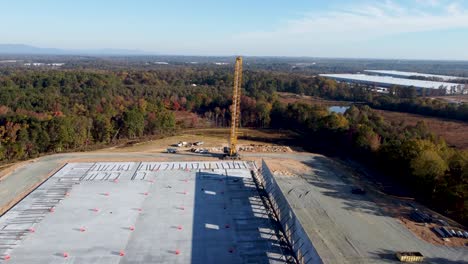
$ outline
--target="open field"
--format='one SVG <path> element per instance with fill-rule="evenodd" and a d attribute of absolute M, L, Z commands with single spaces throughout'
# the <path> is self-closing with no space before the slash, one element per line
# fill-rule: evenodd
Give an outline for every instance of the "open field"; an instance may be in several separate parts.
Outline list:
<path fill-rule="evenodd" d="M 433 97 L 435 98 L 445 100 L 449 102 L 458 103 L 468 103 L 468 95 L 455 95 L 453 96 L 447 96 Z"/>
<path fill-rule="evenodd" d="M 403 122 L 407 125 L 415 125 L 419 121 L 424 121 L 431 132 L 437 135 L 442 137 L 446 141 L 448 145 L 455 147 L 459 149 L 468 149 L 468 123 L 446 120 L 438 118 L 405 113 L 388 111 L 380 110 L 374 110 L 381 114 L 387 122 L 392 122 L 397 123 Z"/>
<path fill-rule="evenodd" d="M 303 95 L 293 94 L 295 93 L 280 92 L 276 92 L 278 93 L 280 102 L 285 103 L 296 103 L 296 102 L 300 103 L 316 105 L 324 106 L 328 107 L 329 106 L 345 106 L 350 105 L 352 104 L 348 102 L 340 101 L 326 100 L 321 98 Z"/>
<path fill-rule="evenodd" d="M 202 141 L 205 143 L 199 148 L 208 148 L 206 149 L 219 148 L 228 145 L 229 129 L 227 128 L 207 128 L 203 129 L 193 129 L 185 130 L 174 136 L 164 138 L 135 144 L 129 146 L 115 147 L 98 150 L 98 152 L 134 152 L 157 153 L 163 152 L 173 145 L 181 141 L 188 142 L 193 142 Z M 267 145 L 277 145 L 270 142 L 276 142 L 278 143 L 290 139 L 291 135 L 291 132 L 270 130 L 252 129 L 240 129 L 238 144 L 247 146 L 253 144 L 258 145 L 259 143 Z M 183 151 L 188 151 L 191 147 L 183 147 L 179 149 Z"/>

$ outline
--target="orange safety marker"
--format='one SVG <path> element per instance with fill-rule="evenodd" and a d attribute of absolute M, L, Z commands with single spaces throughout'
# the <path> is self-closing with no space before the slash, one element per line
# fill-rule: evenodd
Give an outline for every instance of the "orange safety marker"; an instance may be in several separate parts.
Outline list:
<path fill-rule="evenodd" d="M 54 206 L 53 208 L 52 206 L 50 209 L 49 207 L 49 212 L 54 212 L 55 210 Z"/>
<path fill-rule="evenodd" d="M 176 249 L 178 250 L 175 250 L 175 254 L 178 255 L 180 254 L 180 250 Z"/>
<path fill-rule="evenodd" d="M 119 256 L 125 256 L 125 252 L 122 250 L 119 251 Z"/>
<path fill-rule="evenodd" d="M 180 224 L 177 228 L 178 230 L 182 230 L 183 229 L 181 225 Z"/>
<path fill-rule="evenodd" d="M 132 232 L 133 230 L 134 232 L 135 228 L 134 226 L 130 226 L 129 228 Z"/>
<path fill-rule="evenodd" d="M 70 255 L 66 252 L 64 252 L 63 255 L 64 258 L 68 258 L 69 256 Z"/>
<path fill-rule="evenodd" d="M 86 228 L 84 227 L 80 227 L 79 231 L 81 232 L 85 232 L 86 230 Z"/>
<path fill-rule="evenodd" d="M 6 254 L 3 258 L 3 260 L 7 260 L 6 261 L 12 258 L 11 257 L 11 256 L 7 254 L 7 256 Z"/>
<path fill-rule="evenodd" d="M 31 228 L 28 229 L 29 232 L 34 233 L 35 231 L 35 229 L 31 227 Z"/>
<path fill-rule="evenodd" d="M 94 208 L 93 210 L 94 212 L 98 212 L 100 210 L 98 208 Z"/>
<path fill-rule="evenodd" d="M 144 196 L 145 194 L 146 196 L 150 194 L 148 192 L 144 192 Z"/>

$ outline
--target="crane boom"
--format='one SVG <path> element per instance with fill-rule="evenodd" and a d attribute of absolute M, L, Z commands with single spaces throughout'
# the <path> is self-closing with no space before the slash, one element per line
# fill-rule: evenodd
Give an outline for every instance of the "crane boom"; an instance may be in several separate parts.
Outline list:
<path fill-rule="evenodd" d="M 230 135 L 229 152 L 229 156 L 232 157 L 238 156 L 237 153 L 237 141 L 238 129 L 240 121 L 240 98 L 241 94 L 242 74 L 242 57 L 238 56 L 236 59 L 234 77 L 233 95 L 232 100 L 233 101 L 232 105 L 231 124 Z"/>

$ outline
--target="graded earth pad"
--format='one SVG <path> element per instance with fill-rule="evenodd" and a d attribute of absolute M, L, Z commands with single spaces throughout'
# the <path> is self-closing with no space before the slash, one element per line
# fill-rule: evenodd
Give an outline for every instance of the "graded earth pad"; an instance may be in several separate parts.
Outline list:
<path fill-rule="evenodd" d="M 0 262 L 17 263 L 287 263 L 291 257 L 287 249 L 280 241 L 272 221 L 260 197 L 250 172 L 252 164 L 247 161 L 225 162 L 109 162 L 69 163 L 3 215 L 0 219 Z"/>

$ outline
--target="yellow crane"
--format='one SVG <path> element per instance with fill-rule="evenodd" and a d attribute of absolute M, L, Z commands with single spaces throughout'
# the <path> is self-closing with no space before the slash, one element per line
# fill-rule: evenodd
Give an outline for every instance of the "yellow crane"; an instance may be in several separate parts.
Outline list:
<path fill-rule="evenodd" d="M 229 147 L 224 149 L 225 155 L 224 157 L 230 159 L 239 159 L 240 157 L 237 151 L 237 143 L 238 129 L 240 121 L 240 101 L 241 95 L 242 73 L 242 57 L 238 56 L 235 63 L 234 81 L 233 92 L 231 111 L 231 123 L 230 134 Z"/>

